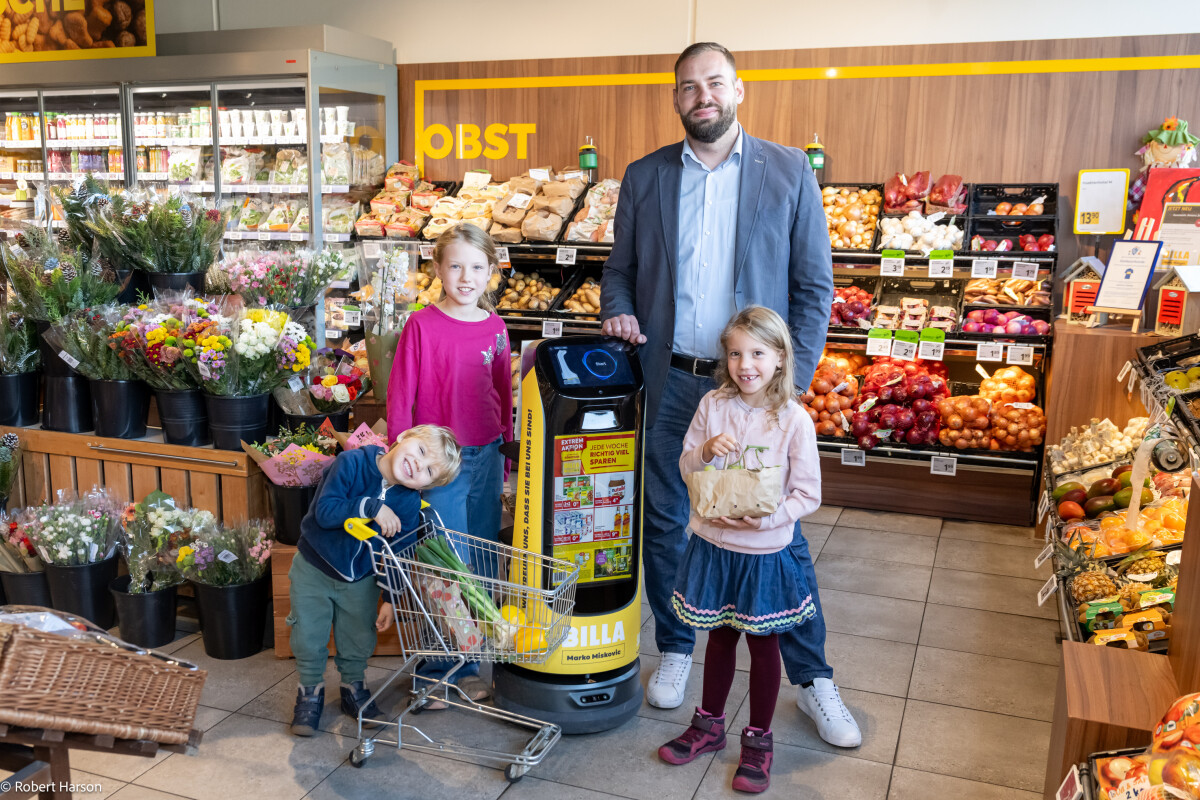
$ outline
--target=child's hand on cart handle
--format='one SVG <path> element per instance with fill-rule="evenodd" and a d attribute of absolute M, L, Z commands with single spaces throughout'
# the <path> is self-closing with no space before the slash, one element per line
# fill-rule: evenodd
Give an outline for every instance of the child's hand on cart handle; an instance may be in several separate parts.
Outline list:
<path fill-rule="evenodd" d="M 385 632 L 391 627 L 393 616 L 393 606 L 389 603 L 385 602 L 380 606 L 375 625 L 377 632 L 381 633 Z"/>
<path fill-rule="evenodd" d="M 379 527 L 383 536 L 390 538 L 394 536 L 401 531 L 401 522 L 398 516 L 386 505 L 382 505 L 379 511 L 374 518 Z"/>
<path fill-rule="evenodd" d="M 702 460 L 707 463 L 713 460 L 717 457 L 723 457 L 733 453 L 739 452 L 741 449 L 737 440 L 728 434 L 723 433 L 713 437 L 704 443 L 702 450 Z"/>

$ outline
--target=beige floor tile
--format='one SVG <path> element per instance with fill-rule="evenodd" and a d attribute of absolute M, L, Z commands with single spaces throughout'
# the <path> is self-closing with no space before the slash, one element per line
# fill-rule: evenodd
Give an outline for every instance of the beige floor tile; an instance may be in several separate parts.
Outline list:
<path fill-rule="evenodd" d="M 193 800 L 190 796 L 185 794 L 169 793 L 133 784 L 128 784 L 113 795 L 114 800 L 178 800 L 183 797 L 187 800 Z"/>
<path fill-rule="evenodd" d="M 835 525 L 843 509 L 836 506 L 823 505 L 810 515 L 801 519 L 801 522 L 807 523 L 809 522 L 826 525 Z"/>
<path fill-rule="evenodd" d="M 1054 666 L 991 656 L 925 647 L 919 647 L 915 661 L 909 698 L 1045 721 L 1052 721 L 1058 668 Z"/>
<path fill-rule="evenodd" d="M 845 509 L 837 520 L 836 526 L 869 530 L 881 530 L 937 537 L 941 526 L 941 518 L 858 509 Z"/>
<path fill-rule="evenodd" d="M 827 632 L 825 647 L 827 661 L 834 671 L 833 679 L 839 687 L 890 695 L 902 698 L 906 696 L 910 680 L 916 645 L 874 638 Z"/>
<path fill-rule="evenodd" d="M 932 567 L 937 547 L 937 538 L 928 536 L 877 530 L 862 530 L 838 526 L 833 531 L 822 550 L 823 554 L 853 556 L 881 561 L 895 562 Z"/>
<path fill-rule="evenodd" d="M 920 601 L 925 601 L 932 568 L 895 562 L 870 560 L 853 556 L 845 556 L 826 553 L 819 558 L 815 565 L 818 585 L 822 591 L 829 589 L 858 592 L 878 596 Z"/>
<path fill-rule="evenodd" d="M 181 631 L 177 631 L 175 640 L 168 644 L 155 649 L 161 652 L 170 654 L 174 653 L 200 639 L 200 634 Z"/>
<path fill-rule="evenodd" d="M 644 702 L 637 714 L 648 718 L 685 725 L 689 725 L 695 708 L 701 705 L 705 664 L 694 661 L 683 703 L 675 709 L 661 709 Z M 749 680 L 748 671 L 736 670 L 724 711 L 731 719 L 741 706 L 748 692 Z M 643 655 L 640 660 L 642 686 L 646 687 L 654 670 L 659 666 L 660 658 L 656 655 Z M 739 642 L 740 647 L 744 647 L 744 642 Z"/>
<path fill-rule="evenodd" d="M 941 538 L 934 566 L 993 575 L 1005 575 L 1013 577 L 1046 580 L 1052 573 L 1051 562 L 1047 561 L 1039 568 L 1033 567 L 1038 551 L 1028 547 L 985 543 L 956 539 Z"/>
<path fill-rule="evenodd" d="M 944 520 L 941 531 L 942 538 L 948 538 L 1020 546 L 1043 548 L 1045 543 L 1039 531 L 1036 535 L 1033 527 L 1026 527 L 958 520 Z"/>
<path fill-rule="evenodd" d="M 1037 593 L 1045 581 L 939 568 L 934 568 L 927 602 L 952 606 L 996 611 L 1051 620 L 1058 620 L 1057 605 L 1051 602 L 1039 607 L 1037 603 Z"/>
<path fill-rule="evenodd" d="M 179 657 L 196 664 L 207 671 L 208 675 L 201 699 L 201 704 L 230 711 L 236 710 L 295 670 L 295 662 L 290 659 L 278 659 L 273 650 L 265 650 L 248 658 L 236 660 L 220 660 L 211 658 L 205 654 L 202 641 L 197 640 L 176 652 Z"/>
<path fill-rule="evenodd" d="M 889 766 L 860 759 L 775 743 L 769 796 L 778 798 L 846 800 L 885 800 L 891 770 Z M 738 736 L 729 736 L 727 747 L 718 753 L 715 761 L 708 770 L 695 797 L 699 800 L 746 797 L 731 790 L 731 783 L 736 771 L 740 749 Z"/>
<path fill-rule="evenodd" d="M 837 748 L 824 742 L 818 734 L 815 723 L 796 706 L 796 691 L 784 678 L 782 682 L 771 727 L 776 744 L 787 744 L 891 765 L 893 761 L 904 711 L 905 700 L 901 698 L 863 692 L 843 687 L 839 689 L 840 695 L 857 722 L 863 735 L 862 745 L 854 749 Z M 738 734 L 749 724 L 750 708 L 747 700 L 727 728 L 729 734 Z"/>
<path fill-rule="evenodd" d="M 912 643 L 917 643 L 925 604 L 921 602 L 867 595 L 830 589 L 822 589 L 820 593 L 827 629 L 834 632 Z"/>
<path fill-rule="evenodd" d="M 1039 791 L 1043 788 L 1051 727 L 1049 723 L 913 700 L 908 700 L 896 761 L 899 766 L 1030 791 Z"/>
<path fill-rule="evenodd" d="M 72 767 L 90 773 L 125 783 L 135 780 L 153 767 L 173 757 L 183 758 L 184 756 L 161 750 L 153 757 L 114 754 L 106 752 L 79 749 L 71 751 L 70 760 Z"/>
<path fill-rule="evenodd" d="M 693 797 L 713 758 L 712 754 L 703 755 L 690 764 L 682 766 L 670 765 L 660 760 L 657 754 L 658 747 L 681 734 L 687 726 L 637 716 L 617 729 L 593 735 L 564 737 L 532 773 L 534 777 L 598 791 L 619 791 L 621 795 L 640 800 L 674 800 Z"/>
<path fill-rule="evenodd" d="M 284 724 L 239 714 L 233 714 L 205 734 L 204 740 L 196 756 L 173 756 L 137 778 L 136 784 L 171 793 L 184 792 L 200 800 L 228 800 L 233 797 L 267 797 L 277 800 L 300 799 L 344 762 L 353 745 L 353 740 L 324 733 L 307 738 L 292 737 Z"/>
<path fill-rule="evenodd" d="M 205 706 L 198 706 L 194 726 L 201 731 L 207 731 L 224 719 L 232 712 Z"/>
<path fill-rule="evenodd" d="M 833 525 L 823 524 L 814 524 L 804 523 L 802 526 L 802 533 L 808 543 L 811 558 L 816 559 L 822 551 L 833 529 Z"/>
<path fill-rule="evenodd" d="M 1057 622 L 994 612 L 929 604 L 926 610 L 919 643 L 923 646 L 996 656 L 1053 665 L 1060 662 L 1060 646 L 1056 639 L 1060 629 Z"/>
<path fill-rule="evenodd" d="M 390 800 L 448 800 L 453 797 L 468 800 L 493 800 L 501 795 L 509 785 L 501 771 L 492 767 L 408 750 L 399 750 L 379 743 L 375 752 L 361 767 L 354 767 L 346 761 L 305 796 L 306 800 L 369 800 L 374 797 Z"/>
<path fill-rule="evenodd" d="M 887 800 L 930 800 L 930 798 L 970 798 L 970 800 L 1038 800 L 1043 796 L 1039 793 L 1029 792 L 926 772 L 918 771 L 896 766 L 892 771 L 891 786 Z"/>
<path fill-rule="evenodd" d="M 240 708 L 238 713 L 291 724 L 298 685 L 295 675 L 289 675 Z M 322 730 L 356 739 L 358 735 L 357 721 L 342 713 L 340 706 L 340 678 L 331 658 L 325 676 L 325 706 L 319 726 Z M 403 676 L 376 702 L 388 720 L 395 718 L 408 702 L 409 676 Z M 368 666 L 366 674 L 367 687 L 375 692 L 394 672 Z"/>
<path fill-rule="evenodd" d="M 72 767 L 70 771 L 70 781 L 77 788 L 73 796 L 89 798 L 91 800 L 107 800 L 127 784 L 101 775 L 91 773 Z"/>
<path fill-rule="evenodd" d="M 602 792 L 561 784 L 528 776 L 514 784 L 502 795 L 507 800 L 604 800 L 620 796 Z"/>

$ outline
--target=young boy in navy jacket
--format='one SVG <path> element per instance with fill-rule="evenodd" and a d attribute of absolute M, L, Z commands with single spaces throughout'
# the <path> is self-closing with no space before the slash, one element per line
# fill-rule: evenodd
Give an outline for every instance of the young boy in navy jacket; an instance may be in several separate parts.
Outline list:
<path fill-rule="evenodd" d="M 342 681 L 340 689 L 342 712 L 357 718 L 361 709 L 365 719 L 383 719 L 365 684 L 365 667 L 376 646 L 377 633 L 389 629 L 393 616 L 391 602 L 379 606 L 380 594 L 373 567 L 374 539 L 363 542 L 344 531 L 344 520 L 353 517 L 373 519 L 373 527 L 388 539 L 404 534 L 390 543 L 394 551 L 411 544 L 420 525 L 421 489 L 449 484 L 457 475 L 461 464 L 460 449 L 450 429 L 420 424 L 401 434 L 389 450 L 371 445 L 341 453 L 324 473 L 313 502 L 301 525 L 301 538 L 289 572 L 291 612 L 286 621 L 291 626 L 290 645 L 296 659 L 300 682 L 291 730 L 292 734 L 310 737 L 317 730 L 324 705 L 324 680 L 331 627 L 337 652 L 334 659 Z"/>

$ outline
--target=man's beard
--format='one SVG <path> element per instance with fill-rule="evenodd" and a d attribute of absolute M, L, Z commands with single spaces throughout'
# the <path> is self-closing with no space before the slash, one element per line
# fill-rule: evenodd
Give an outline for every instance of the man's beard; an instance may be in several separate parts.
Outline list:
<path fill-rule="evenodd" d="M 708 144 L 714 143 L 725 134 L 736 120 L 736 104 L 732 103 L 723 107 L 711 105 L 702 108 L 719 108 L 720 113 L 717 117 L 704 120 L 694 120 L 687 116 L 681 114 L 681 121 L 688 136 L 695 140 Z M 701 110 L 700 108 L 693 109 L 689 114 Z"/>

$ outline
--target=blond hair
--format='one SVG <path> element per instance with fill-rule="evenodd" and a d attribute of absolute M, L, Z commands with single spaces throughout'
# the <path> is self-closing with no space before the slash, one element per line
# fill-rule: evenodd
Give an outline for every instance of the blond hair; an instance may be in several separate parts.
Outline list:
<path fill-rule="evenodd" d="M 728 369 L 728 339 L 734 330 L 739 330 L 781 354 L 782 364 L 766 387 L 764 407 L 777 417 L 794 395 L 794 357 L 790 332 L 784 320 L 773 310 L 760 306 L 749 306 L 739 312 L 729 321 L 720 335 L 721 357 L 714 377 L 720 390 L 736 394 L 739 390 Z"/>
<path fill-rule="evenodd" d="M 449 428 L 434 425 L 424 424 L 415 426 L 398 435 L 392 446 L 392 449 L 407 439 L 416 439 L 426 446 L 432 463 L 437 470 L 437 477 L 429 484 L 430 488 L 448 485 L 457 477 L 461 468 L 461 449 L 453 433 Z"/>
<path fill-rule="evenodd" d="M 486 258 L 491 268 L 488 276 L 499 273 L 499 262 L 495 242 L 488 232 L 468 223 L 460 223 L 447 229 L 440 234 L 434 246 L 433 257 L 435 273 L 441 265 L 446 248 L 455 243 L 463 243 L 481 252 Z M 480 295 L 478 306 L 489 312 L 494 312 L 495 308 L 491 298 L 491 292 L 486 290 Z M 442 294 L 439 300 L 445 297 L 444 286 Z"/>

